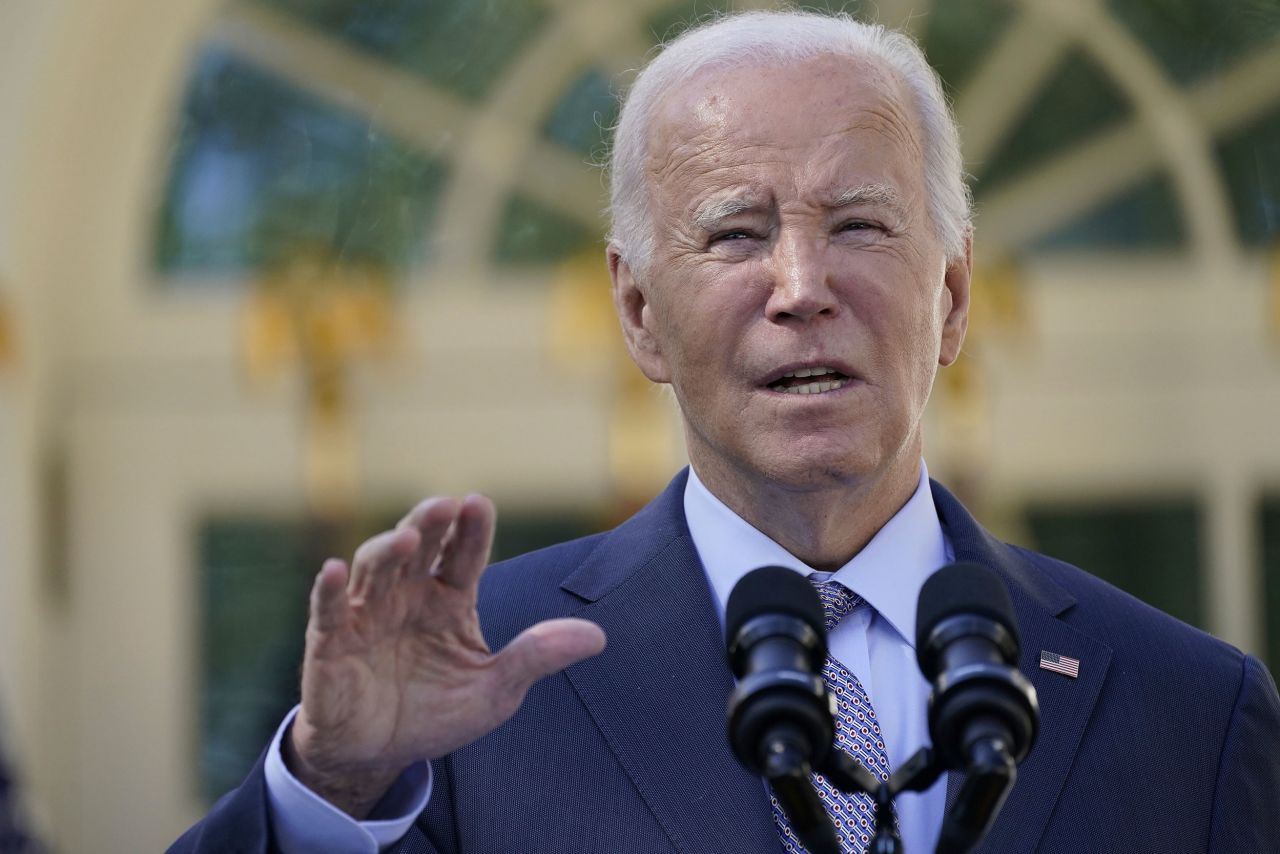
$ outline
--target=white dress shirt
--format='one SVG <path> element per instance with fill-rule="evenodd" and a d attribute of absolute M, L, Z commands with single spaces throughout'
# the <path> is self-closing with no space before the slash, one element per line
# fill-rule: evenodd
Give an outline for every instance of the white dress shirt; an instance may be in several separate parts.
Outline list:
<path fill-rule="evenodd" d="M 296 706 L 282 722 L 268 750 L 264 768 L 271 825 L 276 843 L 284 854 L 377 854 L 388 849 L 407 833 L 428 802 L 432 780 L 430 765 L 425 762 L 416 763 L 404 772 L 376 807 L 372 819 L 359 822 L 311 791 L 294 776 L 282 760 L 281 741 L 299 710 Z"/>
<path fill-rule="evenodd" d="M 950 561 L 952 553 L 939 524 L 923 462 L 917 490 L 904 506 L 854 558 L 834 573 L 818 573 L 821 578 L 834 578 L 865 599 L 872 608 L 859 608 L 842 621 L 829 636 L 830 654 L 859 678 L 876 710 L 891 766 L 896 769 L 928 741 L 926 713 L 929 687 L 916 665 L 914 648 L 916 604 L 920 588 L 930 574 Z M 378 854 L 400 840 L 429 801 L 432 779 L 428 763 L 417 763 L 405 772 L 375 809 L 373 820 L 358 822 L 307 789 L 286 767 L 279 745 L 296 713 L 296 707 L 280 726 L 268 751 L 265 766 L 267 796 L 276 842 L 285 854 Z M 767 565 L 787 567 L 809 576 L 815 571 L 738 516 L 710 492 L 691 468 L 683 502 L 692 539 L 710 582 L 722 626 L 726 599 L 736 582 L 750 570 Z M 934 851 L 945 808 L 945 776 L 924 794 L 902 793 L 896 802 L 904 849 L 909 852 Z"/>
<path fill-rule="evenodd" d="M 930 687 L 919 670 L 914 650 L 916 608 L 920 588 L 928 576 L 952 560 L 951 548 L 941 529 L 929 485 L 927 470 L 923 462 L 916 492 L 857 555 L 834 573 L 816 573 L 820 579 L 833 578 L 866 600 L 871 608 L 857 608 L 828 635 L 829 654 L 859 678 L 876 712 L 892 769 L 898 768 L 920 748 L 930 743 L 927 724 L 927 704 Z M 716 598 L 722 624 L 729 593 L 740 578 L 755 568 L 772 565 L 793 569 L 807 576 L 816 572 L 725 506 L 701 482 L 691 469 L 683 501 L 690 532 Z M 946 779 L 946 774 L 925 793 L 902 792 L 895 802 L 905 852 L 934 852 L 945 809 Z"/>

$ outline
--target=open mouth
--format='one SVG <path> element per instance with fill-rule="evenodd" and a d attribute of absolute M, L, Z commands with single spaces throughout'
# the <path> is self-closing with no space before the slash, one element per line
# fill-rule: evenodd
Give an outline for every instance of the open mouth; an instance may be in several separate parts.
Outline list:
<path fill-rule="evenodd" d="M 791 394 L 818 394 L 836 390 L 847 384 L 852 378 L 832 368 L 821 367 L 803 368 L 788 372 L 766 386 L 772 391 Z"/>

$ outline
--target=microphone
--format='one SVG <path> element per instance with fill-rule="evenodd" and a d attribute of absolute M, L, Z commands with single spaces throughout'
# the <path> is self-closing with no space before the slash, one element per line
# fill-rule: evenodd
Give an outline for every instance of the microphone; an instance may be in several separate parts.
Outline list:
<path fill-rule="evenodd" d="M 823 609 L 816 592 L 800 573 L 781 567 L 765 567 L 751 571 L 734 586 L 726 605 L 726 633 L 731 670 L 740 681 L 730 696 L 728 708 L 728 736 L 736 757 L 747 769 L 767 779 L 804 847 L 813 854 L 838 854 L 839 848 L 832 824 L 808 777 L 813 767 L 821 767 L 832 750 L 834 732 L 832 698 L 820 673 L 827 654 Z"/>
<path fill-rule="evenodd" d="M 967 772 L 966 781 L 953 810 L 944 821 L 937 852 L 968 851 L 987 833 L 1016 776 L 1016 765 L 1025 758 L 1037 735 L 1039 709 L 1034 687 L 1017 669 L 1019 641 L 1011 598 L 1003 582 L 992 570 L 974 563 L 956 563 L 940 569 L 926 580 L 919 595 L 916 650 L 921 670 L 934 687 L 929 700 L 929 728 L 935 750 L 945 768 Z"/>

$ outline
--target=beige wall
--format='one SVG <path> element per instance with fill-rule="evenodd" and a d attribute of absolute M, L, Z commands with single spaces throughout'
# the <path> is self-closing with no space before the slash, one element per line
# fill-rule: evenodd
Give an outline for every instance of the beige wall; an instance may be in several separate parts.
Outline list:
<path fill-rule="evenodd" d="M 105 827 L 92 793 L 84 794 L 84 724 L 108 698 L 125 696 L 79 680 L 86 673 L 84 652 L 104 641 L 82 615 L 100 612 L 83 594 L 83 580 L 97 569 L 120 572 L 127 562 L 106 569 L 96 558 L 74 566 L 74 523 L 44 517 L 46 465 L 67 450 L 76 404 L 74 389 L 88 367 L 103 368 L 120 360 L 112 343 L 128 301 L 121 299 L 136 282 L 147 205 L 155 182 L 154 161 L 191 43 L 202 26 L 208 3 L 18 1 L 0 6 L 0 32 L 6 43 L 0 54 L 0 110 L 6 130 L 0 152 L 0 272 L 15 313 L 21 362 L 0 388 L 5 425 L 3 499 L 5 595 L 1 605 L 6 636 L 0 667 L 6 675 L 5 698 L 12 721 L 10 738 L 31 786 L 35 814 L 55 843 L 66 850 L 155 850 L 157 828 L 142 836 L 97 836 L 102 845 L 85 844 Z M 115 789 L 138 789 L 144 805 L 163 781 L 135 772 L 140 749 L 117 757 Z M 46 573 L 63 571 L 70 580 L 65 597 L 50 589 Z M 145 827 L 154 813 L 134 807 L 131 820 Z M 61 568 L 49 565 L 59 553 L 72 557 L 73 565 Z M 159 607 L 155 600 L 134 603 L 134 608 Z M 131 849 L 130 838 L 151 842 Z"/>
<path fill-rule="evenodd" d="M 64 851 L 160 851 L 203 811 L 195 795 L 194 556 L 189 536 L 200 513 L 219 508 L 303 511 L 298 388 L 290 379 L 264 391 L 244 383 L 236 344 L 241 299 L 225 287 L 159 295 L 148 262 L 151 217 L 165 169 L 164 155 L 191 53 L 214 3 L 69 0 L 0 7 L 0 27 L 20 48 L 0 55 L 0 114 L 6 117 L 0 172 L 0 269 L 22 344 L 21 362 L 0 379 L 0 592 L 0 663 L 10 742 L 30 787 L 33 809 L 46 834 Z M 606 495 L 602 377 L 561 377 L 549 368 L 548 341 L 527 333 L 545 326 L 546 303 L 539 285 L 509 289 L 500 303 L 475 294 L 492 283 L 454 278 L 449 288 L 411 299 L 401 316 L 402 360 L 393 370 L 359 377 L 367 407 L 358 424 L 370 494 L 404 496 L 422 491 L 484 489 L 500 500 L 538 497 L 588 503 Z M 65 473 L 65 515 L 46 514 L 49 462 L 62 461 Z M 501 388 L 457 383 L 460 366 L 477 376 L 503 376 Z M 496 434 L 493 426 L 519 418 L 521 443 Z M 438 403 L 441 388 L 454 388 L 447 412 Z M 46 576 L 66 576 L 61 596 Z M 457 318 L 483 318 L 483 324 L 467 328 Z"/>
<path fill-rule="evenodd" d="M 302 508 L 298 389 L 288 381 L 265 391 L 247 387 L 238 369 L 235 333 L 240 300 L 231 289 L 158 294 L 148 263 L 149 231 L 172 120 L 190 56 L 216 6 L 214 0 L 8 0 L 0 5 L 0 292 L 14 309 L 21 361 L 0 374 L 0 683 L 9 739 L 31 784 L 35 812 L 47 833 L 65 852 L 159 851 L 201 813 L 194 792 L 194 554 L 188 537 L 197 516 L 211 507 Z M 1119 494 L 1163 488 L 1191 489 L 1210 499 L 1208 609 L 1217 632 L 1251 650 L 1262 643 L 1254 607 L 1258 575 L 1250 505 L 1260 488 L 1280 486 L 1280 457 L 1270 425 L 1280 424 L 1280 356 L 1265 307 L 1268 272 L 1263 258 L 1227 246 L 1227 258 L 1069 255 L 1037 258 L 1027 268 L 1022 329 L 988 338 L 978 352 L 988 383 L 983 435 L 959 434 L 946 409 L 930 414 L 929 464 L 941 476 L 980 464 L 996 509 L 1034 497 Z M 488 275 L 462 270 L 416 291 L 403 308 L 402 352 L 394 369 L 361 374 L 359 425 L 367 496 L 481 489 L 504 501 L 599 501 L 607 495 L 607 375 L 566 375 L 550 362 L 544 337 L 549 307 L 540 287 L 496 288 Z M 65 513 L 47 513 L 52 462 L 65 467 Z M 498 391 L 456 381 L 460 369 L 506 379 Z M 979 241 L 1000 242 L 999 212 L 980 222 Z M 519 418 L 519 440 L 501 428 Z"/>

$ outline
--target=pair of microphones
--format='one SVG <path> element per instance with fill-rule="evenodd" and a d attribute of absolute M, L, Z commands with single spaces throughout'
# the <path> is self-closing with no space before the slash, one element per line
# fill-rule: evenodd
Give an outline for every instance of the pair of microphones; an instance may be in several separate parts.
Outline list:
<path fill-rule="evenodd" d="M 886 781 L 879 781 L 834 745 L 833 699 L 821 675 L 827 652 L 823 608 L 815 590 L 801 574 L 782 567 L 765 567 L 746 574 L 733 589 L 726 607 L 726 633 L 730 666 L 739 680 L 728 705 L 729 742 L 742 765 L 766 779 L 801 840 L 812 853 L 837 850 L 829 818 L 808 777 L 819 771 L 847 790 L 863 791 L 876 797 L 879 823 L 876 850 L 899 851 L 891 820 L 891 798 L 902 790 L 929 788 L 945 770 L 966 774 L 965 786 L 944 821 L 937 849 L 940 854 L 960 854 L 977 846 L 993 822 L 1037 733 L 1039 712 L 1034 687 L 1018 670 L 1019 639 L 1009 591 L 994 571 L 974 563 L 956 563 L 938 570 L 925 581 L 918 600 L 916 649 L 919 667 L 932 686 L 927 717 L 932 746 L 922 750 Z"/>

